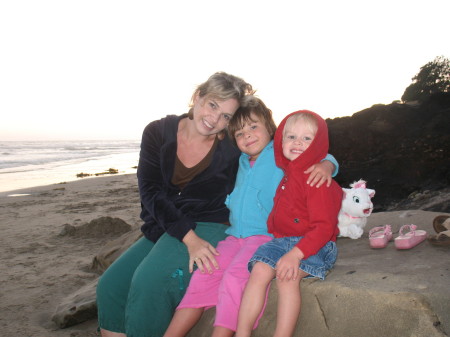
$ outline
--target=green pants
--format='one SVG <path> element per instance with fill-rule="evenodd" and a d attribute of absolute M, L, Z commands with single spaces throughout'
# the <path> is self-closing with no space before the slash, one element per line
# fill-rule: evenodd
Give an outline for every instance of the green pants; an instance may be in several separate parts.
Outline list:
<path fill-rule="evenodd" d="M 165 233 L 155 244 L 145 238 L 141 238 L 114 262 L 105 272 L 100 279 L 97 288 L 98 319 L 100 328 L 110 331 L 124 333 L 129 337 L 162 337 L 172 318 L 174 312 L 184 294 L 191 277 L 189 270 L 189 257 L 187 248 L 183 243 Z M 226 237 L 225 231 L 228 226 L 215 223 L 198 223 L 195 231 L 198 236 L 215 246 Z"/>

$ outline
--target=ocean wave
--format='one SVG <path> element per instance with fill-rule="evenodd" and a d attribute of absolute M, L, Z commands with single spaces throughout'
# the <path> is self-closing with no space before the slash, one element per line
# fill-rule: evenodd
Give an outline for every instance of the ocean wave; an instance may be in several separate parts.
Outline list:
<path fill-rule="evenodd" d="M 40 141 L 34 142 L 0 142 L 0 153 L 4 154 L 0 161 L 0 169 L 18 170 L 25 171 L 35 168 L 28 166 L 43 165 L 48 165 L 50 166 L 64 164 L 70 164 L 76 161 L 85 161 L 98 159 L 113 155 L 119 155 L 125 153 L 131 153 L 139 151 L 140 141 L 75 141 L 71 142 L 65 141 L 50 141 L 46 142 Z"/>
<path fill-rule="evenodd" d="M 102 149 L 93 151 L 60 151 L 54 150 L 53 156 L 49 148 L 33 151 L 27 148 L 28 155 L 24 156 L 25 151 L 2 151 L 12 153 L 12 155 L 0 158 L 0 192 L 18 189 L 67 181 L 77 180 L 77 174 L 83 172 L 94 175 L 98 173 L 107 171 L 112 168 L 120 173 L 135 173 L 139 158 L 139 145 L 132 148 L 123 147 L 123 150 L 111 151 L 110 150 L 102 151 Z M 12 160 L 4 160 L 8 158 Z"/>

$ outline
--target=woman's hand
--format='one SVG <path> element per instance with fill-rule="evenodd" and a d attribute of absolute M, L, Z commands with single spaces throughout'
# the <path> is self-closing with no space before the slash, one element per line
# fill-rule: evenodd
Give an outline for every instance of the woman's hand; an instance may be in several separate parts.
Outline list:
<path fill-rule="evenodd" d="M 326 186 L 329 187 L 332 181 L 332 175 L 335 168 L 334 164 L 327 160 L 313 165 L 307 169 L 304 173 L 309 175 L 306 183 L 312 187 L 316 186 L 318 189 L 323 183 L 327 182 Z"/>
<path fill-rule="evenodd" d="M 276 265 L 276 278 L 282 281 L 286 280 L 287 281 L 293 280 L 293 281 L 297 280 L 299 275 L 299 271 L 300 261 L 303 259 L 304 255 L 298 247 L 294 247 L 294 248 L 283 256 L 278 261 Z"/>
<path fill-rule="evenodd" d="M 208 242 L 204 240 L 197 236 L 193 230 L 191 230 L 183 237 L 183 242 L 187 247 L 189 255 L 189 272 L 192 273 L 194 268 L 194 262 L 203 274 L 207 270 L 209 274 L 213 272 L 213 268 L 218 269 L 219 267 L 217 262 L 215 258 L 219 254 L 215 248 Z"/>

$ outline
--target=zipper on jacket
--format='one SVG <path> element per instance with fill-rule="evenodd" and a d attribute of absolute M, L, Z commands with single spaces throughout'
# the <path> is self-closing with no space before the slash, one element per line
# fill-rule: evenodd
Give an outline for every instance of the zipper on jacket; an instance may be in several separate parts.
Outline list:
<path fill-rule="evenodd" d="M 284 190 L 285 188 L 285 186 L 287 182 L 287 176 L 285 176 L 282 181 L 282 184 L 281 189 Z"/>
<path fill-rule="evenodd" d="M 249 180 L 252 178 L 253 174 L 253 171 L 251 167 L 250 169 L 246 174 L 245 180 Z M 244 205 L 241 201 L 239 213 L 241 218 L 242 218 L 243 211 L 244 207 Z M 241 225 L 240 224 L 238 230 L 239 234 L 239 238 L 243 238 L 242 232 L 243 230 Z M 242 194 L 242 195 L 246 195 L 249 188 L 249 184 L 245 184 L 245 188 L 243 193 Z"/>
<path fill-rule="evenodd" d="M 274 204 L 271 212 L 270 215 L 272 218 L 273 219 L 273 214 L 277 212 L 279 205 L 279 201 L 280 197 L 279 197 L 274 200 Z M 283 192 L 285 189 L 285 184 L 286 184 L 288 179 L 286 175 L 285 175 L 282 180 L 281 182 L 281 186 L 277 189 L 276 194 L 278 193 L 278 189 L 281 189 Z M 268 231 L 272 230 L 273 231 L 273 225 L 274 227 L 273 220 L 272 219 L 272 226 L 270 229 L 268 225 Z M 271 233 L 273 234 L 273 232 Z"/>

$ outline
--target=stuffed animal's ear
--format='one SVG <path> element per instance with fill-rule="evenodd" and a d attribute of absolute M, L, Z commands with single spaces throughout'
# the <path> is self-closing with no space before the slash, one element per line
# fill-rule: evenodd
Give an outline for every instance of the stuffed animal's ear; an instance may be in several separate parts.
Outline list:
<path fill-rule="evenodd" d="M 371 189 L 367 189 L 367 190 L 369 194 L 370 198 L 373 198 L 375 194 L 375 190 Z"/>
<path fill-rule="evenodd" d="M 351 189 L 342 188 L 343 192 L 343 199 L 345 199 L 346 195 Z"/>

